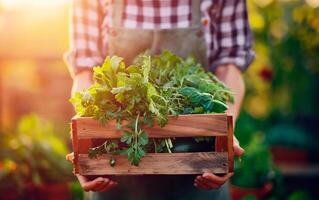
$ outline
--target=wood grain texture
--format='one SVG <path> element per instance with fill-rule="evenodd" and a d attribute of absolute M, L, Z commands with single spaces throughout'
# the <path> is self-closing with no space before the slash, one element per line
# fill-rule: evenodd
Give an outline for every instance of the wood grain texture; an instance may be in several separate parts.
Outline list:
<path fill-rule="evenodd" d="M 74 119 L 72 119 L 71 126 L 71 131 L 72 143 L 74 155 L 74 173 L 79 173 L 78 166 L 78 157 L 79 153 L 78 142 L 77 125 L 77 121 Z"/>
<path fill-rule="evenodd" d="M 233 118 L 232 116 L 228 116 L 227 118 L 228 126 L 228 146 L 227 150 L 228 154 L 228 168 L 229 172 L 233 172 L 234 170 L 234 153 L 233 136 Z"/>
<path fill-rule="evenodd" d="M 199 115 L 181 115 L 178 117 L 170 117 L 169 122 L 166 126 L 162 128 L 155 124 L 153 127 L 143 127 L 148 134 L 150 138 L 183 137 L 210 136 L 216 136 L 216 147 L 215 152 L 181 153 L 174 153 L 170 154 L 166 153 L 150 153 L 143 157 L 138 167 L 131 165 L 126 156 L 118 155 L 112 156 L 116 158 L 116 166 L 112 168 L 109 164 L 110 156 L 105 154 L 98 157 L 98 159 L 92 159 L 88 158 L 87 151 L 92 145 L 93 140 L 102 138 L 107 139 L 120 138 L 122 133 L 116 129 L 116 125 L 115 121 L 111 121 L 105 126 L 101 125 L 100 122 L 91 118 L 72 118 L 72 136 L 75 159 L 75 172 L 84 175 L 131 175 L 154 174 L 200 174 L 207 172 L 224 174 L 233 171 L 233 138 L 232 117 L 225 114 L 201 114 Z"/>
<path fill-rule="evenodd" d="M 144 127 L 144 129 L 148 134 L 150 138 L 182 137 L 210 136 L 227 136 L 228 132 L 227 115 L 223 114 L 199 114 L 197 115 L 181 115 L 177 117 L 170 117 L 169 122 L 166 126 L 162 128 L 155 124 L 153 127 Z M 71 121 L 76 121 L 77 125 L 77 133 L 78 139 L 111 138 L 120 138 L 122 133 L 116 129 L 116 125 L 115 121 L 110 121 L 106 126 L 102 126 L 99 121 L 88 118 L 83 117 L 81 118 L 75 118 Z"/>
<path fill-rule="evenodd" d="M 167 175 L 188 174 L 201 174 L 205 172 L 223 174 L 228 172 L 228 154 L 225 152 L 202 152 L 198 153 L 175 153 L 171 154 L 167 153 L 150 153 L 143 157 L 138 167 L 130 164 L 126 156 L 120 155 L 116 155 L 112 156 L 116 159 L 116 164 L 113 168 L 109 164 L 109 162 L 111 155 L 104 154 L 95 159 L 90 159 L 87 154 L 79 154 L 78 167 L 80 174 L 85 175 L 136 175 L 159 174 Z"/>

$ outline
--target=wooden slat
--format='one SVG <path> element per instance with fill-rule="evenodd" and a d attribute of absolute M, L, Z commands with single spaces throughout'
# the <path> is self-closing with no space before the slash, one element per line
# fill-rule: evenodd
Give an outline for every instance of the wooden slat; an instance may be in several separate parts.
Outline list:
<path fill-rule="evenodd" d="M 206 114 L 200 114 L 196 115 L 181 115 L 177 117 L 170 117 L 169 122 L 166 126 L 162 128 L 156 125 L 156 124 L 152 127 L 144 127 L 148 134 L 150 138 L 180 137 L 212 136 L 227 136 L 228 132 L 227 125 L 227 115 L 223 114 L 216 114 L 212 115 Z M 91 118 L 76 118 L 74 119 L 77 123 L 77 129 L 78 139 L 99 138 L 117 138 L 121 137 L 121 131 L 116 130 L 116 126 L 115 121 L 110 121 L 107 125 L 103 126 L 100 123 L 100 122 Z"/>
<path fill-rule="evenodd" d="M 120 155 L 116 155 L 112 156 L 116 159 L 116 164 L 113 168 L 109 164 L 109 162 L 111 155 L 101 155 L 94 159 L 90 159 L 87 154 L 79 154 L 78 165 L 79 173 L 83 175 L 136 175 L 159 174 L 173 175 L 182 174 L 201 174 L 205 172 L 223 174 L 228 172 L 228 156 L 226 152 L 202 152 L 198 153 L 176 153 L 172 154 L 166 153 L 150 153 L 143 157 L 138 167 L 131 165 L 126 156 Z"/>

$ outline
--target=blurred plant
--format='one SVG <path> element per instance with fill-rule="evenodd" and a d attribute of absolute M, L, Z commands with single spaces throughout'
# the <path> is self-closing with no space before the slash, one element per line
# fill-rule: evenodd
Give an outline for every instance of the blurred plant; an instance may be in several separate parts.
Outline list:
<path fill-rule="evenodd" d="M 0 180 L 1 184 L 0 185 L 0 189 L 3 188 L 13 188 L 17 186 L 19 187 L 17 188 L 21 188 L 21 186 L 20 182 L 22 181 L 21 179 L 21 175 L 17 170 L 17 165 L 13 160 L 9 159 L 3 159 L 5 160 L 0 160 Z"/>
<path fill-rule="evenodd" d="M 255 47 L 257 58 L 245 75 L 246 85 L 247 90 L 242 113 L 239 117 L 236 127 L 236 135 L 243 146 L 249 145 L 251 140 L 254 136 L 255 132 L 261 131 L 266 133 L 266 140 L 269 145 L 282 145 L 297 148 L 301 148 L 315 152 L 318 150 L 317 144 L 318 138 L 319 108 L 317 104 L 319 101 L 319 93 L 318 91 L 319 79 L 319 8 L 308 2 L 299 0 L 293 1 L 265 1 L 255 0 L 253 1 L 248 1 L 250 23 L 255 35 Z"/>
<path fill-rule="evenodd" d="M 256 32 L 256 38 L 258 45 L 264 46 L 269 51 L 261 52 L 257 49 L 258 56 L 267 58 L 269 59 L 260 59 L 265 63 L 261 63 L 255 73 L 259 73 L 262 78 L 259 82 L 263 79 L 269 81 L 270 87 L 266 90 L 260 91 L 258 86 L 253 87 L 254 94 L 261 92 L 266 92 L 271 99 L 271 103 L 270 112 L 275 112 L 279 113 L 284 117 L 280 120 L 287 120 L 294 121 L 303 118 L 311 118 L 319 120 L 319 109 L 316 105 L 319 100 L 319 93 L 315 92 L 319 83 L 319 8 L 313 8 L 309 6 L 303 1 L 275 1 L 263 8 L 256 9 L 264 19 L 265 25 L 263 30 Z M 262 83 L 253 82 L 258 85 Z"/>
<path fill-rule="evenodd" d="M 288 200 L 310 200 L 312 199 L 308 192 L 307 192 L 303 190 L 298 190 L 300 191 L 296 191 L 291 194 L 288 198 Z"/>
<path fill-rule="evenodd" d="M 242 198 L 241 200 L 255 200 L 258 198 L 256 196 L 249 194 L 251 195 L 248 195 Z"/>
<path fill-rule="evenodd" d="M 274 146 L 278 146 L 276 145 L 283 146 L 293 148 L 302 149 L 311 151 L 315 151 L 314 152 L 319 150 L 318 144 L 315 137 L 306 133 L 304 130 L 295 125 L 289 124 L 279 124 L 269 129 L 266 135 L 265 139 L 268 144 Z"/>
<path fill-rule="evenodd" d="M 239 116 L 237 122 L 236 120 L 236 125 L 234 131 L 238 140 L 240 141 L 240 145 L 245 148 L 248 145 L 256 130 L 258 130 L 257 123 L 257 122 L 259 122 L 246 112 L 244 111 L 242 111 Z"/>
<path fill-rule="evenodd" d="M 79 182 L 72 182 L 70 185 L 71 195 L 71 199 L 74 200 L 83 200 L 84 198 L 84 194 L 83 189 L 80 184 Z"/>
<path fill-rule="evenodd" d="M 17 188 L 21 190 L 28 184 L 40 185 L 41 184 L 65 182 L 72 179 L 72 167 L 65 159 L 65 155 L 69 152 L 66 146 L 54 133 L 53 124 L 46 120 L 39 118 L 35 113 L 24 117 L 20 120 L 15 131 L 17 133 L 7 134 L 2 134 L 0 157 L 0 182 L 6 184 L 1 184 L 0 187 L 6 187 Z"/>
<path fill-rule="evenodd" d="M 234 185 L 245 188 L 260 188 L 270 181 L 274 180 L 275 176 L 274 166 L 273 165 L 270 152 L 268 146 L 264 143 L 263 139 L 263 135 L 260 133 L 256 133 L 252 138 L 250 142 L 246 148 L 245 154 L 241 158 L 241 160 L 237 159 L 235 164 L 234 175 L 231 180 Z"/>

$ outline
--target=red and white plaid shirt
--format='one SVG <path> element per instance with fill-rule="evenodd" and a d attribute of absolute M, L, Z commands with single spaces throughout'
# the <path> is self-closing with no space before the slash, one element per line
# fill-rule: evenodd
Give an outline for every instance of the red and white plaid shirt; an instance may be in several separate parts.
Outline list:
<path fill-rule="evenodd" d="M 254 58 L 254 53 L 252 50 L 252 36 L 248 21 L 246 4 L 246 0 L 202 0 L 201 5 L 202 26 L 205 33 L 205 37 L 207 45 L 207 53 L 211 70 L 222 64 L 235 64 L 240 70 L 245 70 Z M 110 18 L 113 8 L 113 0 L 73 0 L 72 12 L 71 45 L 71 49 L 67 54 L 67 60 L 71 67 L 71 72 L 76 72 L 102 64 L 108 52 L 108 28 L 112 26 Z M 186 28 L 191 26 L 191 0 L 125 0 L 122 26 L 126 28 L 157 29 Z"/>

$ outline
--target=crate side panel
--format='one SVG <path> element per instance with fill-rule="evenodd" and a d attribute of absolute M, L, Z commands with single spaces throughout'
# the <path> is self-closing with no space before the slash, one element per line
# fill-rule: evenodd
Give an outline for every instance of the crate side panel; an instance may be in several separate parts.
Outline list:
<path fill-rule="evenodd" d="M 126 156 L 118 155 L 113 156 L 116 160 L 116 164 L 113 168 L 109 164 L 109 162 L 111 155 L 102 155 L 95 159 L 90 159 L 87 154 L 79 154 L 79 172 L 83 175 L 129 175 L 164 174 L 168 175 L 187 174 L 201 174 L 205 172 L 223 174 L 228 172 L 228 160 L 227 153 L 222 152 L 218 153 L 214 152 L 201 152 L 199 153 L 175 153 L 171 154 L 167 153 L 151 153 L 143 157 L 138 167 L 131 165 Z"/>
<path fill-rule="evenodd" d="M 216 115 L 213 114 L 209 115 L 181 115 L 178 117 L 170 117 L 169 122 L 166 126 L 162 128 L 155 124 L 153 127 L 144 127 L 150 138 L 180 137 L 186 137 L 209 136 L 227 136 L 228 130 L 227 115 Z M 97 138 L 117 138 L 121 137 L 121 132 L 116 129 L 116 121 L 111 121 L 104 126 L 97 121 L 90 118 L 77 118 L 78 128 L 78 139 Z"/>

